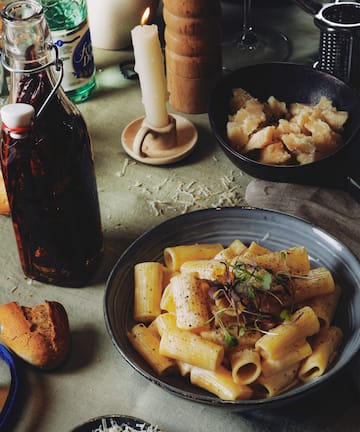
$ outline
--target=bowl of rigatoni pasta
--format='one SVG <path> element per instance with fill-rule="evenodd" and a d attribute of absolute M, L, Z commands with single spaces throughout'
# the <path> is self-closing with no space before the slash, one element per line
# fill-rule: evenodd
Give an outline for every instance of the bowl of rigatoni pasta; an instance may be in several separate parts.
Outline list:
<path fill-rule="evenodd" d="M 129 365 L 149 381 L 174 395 L 203 404 L 241 411 L 275 406 L 292 402 L 318 391 L 342 376 L 360 348 L 360 262 L 350 249 L 328 233 L 302 219 L 272 210 L 239 207 L 200 210 L 169 219 L 142 235 L 120 256 L 108 278 L 104 298 L 104 313 L 107 330 L 116 349 Z"/>

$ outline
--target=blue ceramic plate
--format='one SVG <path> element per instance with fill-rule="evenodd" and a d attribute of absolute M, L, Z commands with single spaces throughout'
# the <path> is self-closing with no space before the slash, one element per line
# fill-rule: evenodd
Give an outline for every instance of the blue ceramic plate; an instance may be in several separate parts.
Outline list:
<path fill-rule="evenodd" d="M 151 425 L 145 421 L 141 419 L 129 416 L 119 415 L 105 415 L 107 416 L 97 417 L 92 419 L 74 428 L 71 432 L 90 432 L 107 431 L 114 430 L 116 426 L 120 426 L 121 430 L 125 430 L 127 425 L 128 426 L 137 431 L 141 431 L 146 432 L 147 428 L 151 428 Z M 153 432 L 161 431 L 158 428 L 154 427 L 150 430 Z"/>
<path fill-rule="evenodd" d="M 348 364 L 360 347 L 360 262 L 346 246 L 324 231 L 301 219 L 275 211 L 239 207 L 237 208 L 207 209 L 185 214 L 171 219 L 150 230 L 135 241 L 118 260 L 108 278 L 104 301 L 105 322 L 113 343 L 118 351 L 131 366 L 150 381 L 175 395 L 204 404 L 213 405 L 239 410 L 255 409 L 264 406 L 273 406 L 298 399 L 317 389 L 341 371 Z M 133 310 L 133 268 L 136 263 L 146 261 L 161 261 L 164 247 L 183 244 L 219 242 L 225 246 L 230 244 L 234 239 L 239 239 L 245 243 L 249 243 L 253 240 L 272 250 L 277 250 L 300 245 L 305 246 L 309 254 L 312 267 L 324 266 L 330 270 L 343 289 L 343 295 L 334 321 L 344 330 L 344 340 L 341 352 L 329 371 L 322 377 L 310 383 L 306 383 L 283 394 L 269 399 L 238 401 L 228 401 L 222 400 L 188 383 L 182 378 L 171 377 L 159 378 L 134 350 L 127 339 L 126 333 L 134 323 L 132 316 Z"/>
<path fill-rule="evenodd" d="M 4 362 L 3 366 L 9 370 L 10 381 L 9 386 L 8 394 L 5 400 L 4 404 L 0 409 L 0 430 L 5 430 L 5 425 L 8 420 L 13 409 L 17 408 L 15 404 L 19 386 L 19 376 L 17 368 L 16 360 L 11 353 L 4 345 L 0 344 L 0 361 Z M 7 375 L 6 373 L 2 379 L 7 380 Z M 1 373 L 4 373 L 3 369 Z"/>

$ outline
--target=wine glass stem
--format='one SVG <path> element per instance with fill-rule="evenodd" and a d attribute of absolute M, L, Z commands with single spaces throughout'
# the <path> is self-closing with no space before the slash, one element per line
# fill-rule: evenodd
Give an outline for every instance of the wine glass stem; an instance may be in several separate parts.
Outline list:
<path fill-rule="evenodd" d="M 251 30 L 251 18 L 250 14 L 251 8 L 251 0 L 243 0 L 243 32 L 244 34 Z"/>
<path fill-rule="evenodd" d="M 243 8 L 242 27 L 242 31 L 239 38 L 238 43 L 246 46 L 250 49 L 254 48 L 256 41 L 256 35 L 252 28 L 251 19 L 251 0 L 243 0 Z"/>

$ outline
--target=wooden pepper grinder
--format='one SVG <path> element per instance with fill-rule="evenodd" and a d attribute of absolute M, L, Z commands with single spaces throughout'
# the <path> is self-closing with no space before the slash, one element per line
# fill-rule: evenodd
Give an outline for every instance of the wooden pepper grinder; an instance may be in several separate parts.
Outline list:
<path fill-rule="evenodd" d="M 207 111 L 210 92 L 221 75 L 222 64 L 221 55 L 221 38 L 220 23 L 221 9 L 219 0 L 163 0 L 163 14 L 165 25 L 165 51 L 167 82 L 169 94 L 169 103 L 175 109 L 183 113 L 196 114 L 203 113 Z"/>

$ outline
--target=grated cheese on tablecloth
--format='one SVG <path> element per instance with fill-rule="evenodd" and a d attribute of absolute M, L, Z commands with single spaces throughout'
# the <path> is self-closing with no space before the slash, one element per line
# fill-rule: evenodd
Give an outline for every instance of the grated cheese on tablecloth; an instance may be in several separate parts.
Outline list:
<path fill-rule="evenodd" d="M 150 181 L 144 182 L 136 180 L 128 189 L 136 188 L 138 192 L 142 194 L 151 212 L 156 216 L 162 216 L 170 214 L 182 213 L 183 214 L 196 209 L 207 208 L 214 208 L 227 206 L 232 207 L 244 204 L 244 202 L 241 191 L 242 186 L 237 182 L 237 176 L 233 170 L 225 175 L 219 175 L 216 189 L 196 180 L 191 180 L 187 182 L 178 179 L 176 175 L 171 175 L 164 178 L 158 183 L 151 175 L 147 176 Z M 124 162 L 124 166 L 128 163 Z"/>

